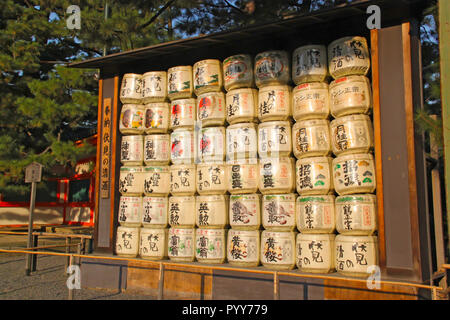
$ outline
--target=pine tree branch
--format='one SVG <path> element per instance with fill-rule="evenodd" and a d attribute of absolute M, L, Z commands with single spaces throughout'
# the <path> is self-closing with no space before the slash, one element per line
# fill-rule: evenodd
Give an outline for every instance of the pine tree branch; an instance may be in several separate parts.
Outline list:
<path fill-rule="evenodd" d="M 242 14 L 244 14 L 246 13 L 239 8 L 230 3 L 228 0 L 224 0 L 225 3 L 230 7 L 236 10 Z"/>
<path fill-rule="evenodd" d="M 169 0 L 164 6 L 157 11 L 155 15 L 153 15 L 151 19 L 147 22 L 138 27 L 137 30 L 140 30 L 145 28 L 156 20 L 171 4 L 177 0 Z"/>

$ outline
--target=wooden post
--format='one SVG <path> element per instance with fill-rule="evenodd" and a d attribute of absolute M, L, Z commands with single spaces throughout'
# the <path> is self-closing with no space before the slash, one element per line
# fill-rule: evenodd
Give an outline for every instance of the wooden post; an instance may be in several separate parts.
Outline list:
<path fill-rule="evenodd" d="M 37 255 L 33 255 L 32 260 L 31 271 L 34 272 L 37 270 Z M 38 247 L 38 235 L 33 235 L 33 247 Z"/>
<path fill-rule="evenodd" d="M 278 300 L 280 299 L 279 288 L 279 283 L 278 272 L 275 271 L 274 274 L 274 300 Z"/>
<path fill-rule="evenodd" d="M 158 293 L 158 300 L 163 300 L 164 281 L 164 264 L 162 263 L 160 263 L 159 276 Z"/>
<path fill-rule="evenodd" d="M 36 189 L 36 182 L 33 181 L 31 184 L 31 192 L 30 205 L 29 214 L 28 231 L 28 235 L 27 248 L 29 248 L 33 247 L 32 239 L 33 227 L 33 214 L 35 205 Z M 28 254 L 26 260 L 26 275 L 29 276 L 31 272 L 32 268 L 32 255 Z"/>
<path fill-rule="evenodd" d="M 70 237 L 66 237 L 66 247 L 65 251 L 66 253 L 70 253 L 70 249 L 71 239 Z M 65 272 L 68 272 L 66 271 L 68 267 L 69 265 L 70 267 L 70 256 L 68 256 L 67 259 L 65 269 L 66 269 Z"/>
<path fill-rule="evenodd" d="M 68 286 L 69 293 L 68 294 L 68 300 L 73 300 L 73 290 L 72 286 Z M 71 254 L 69 257 L 69 268 L 72 264 L 73 257 Z"/>

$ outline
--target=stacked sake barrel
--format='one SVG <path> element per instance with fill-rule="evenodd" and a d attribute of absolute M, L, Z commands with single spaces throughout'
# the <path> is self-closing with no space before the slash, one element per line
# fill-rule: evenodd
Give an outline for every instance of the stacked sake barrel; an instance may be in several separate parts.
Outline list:
<path fill-rule="evenodd" d="M 329 124 L 329 96 L 327 78 L 328 74 L 326 46 L 320 45 L 308 45 L 297 48 L 293 53 L 292 59 L 292 77 L 296 86 L 293 91 L 293 115 L 296 122 L 293 127 L 292 134 L 294 155 L 298 159 L 296 163 L 296 186 L 299 196 L 297 200 L 297 228 L 300 232 L 297 236 L 296 243 L 297 259 L 296 264 L 301 271 L 319 273 L 327 273 L 334 270 L 334 233 L 335 227 L 334 190 L 331 167 L 332 165 Z"/>
<path fill-rule="evenodd" d="M 373 234 L 376 230 L 376 197 L 372 194 L 376 187 L 374 159 L 372 153 L 374 143 L 372 122 L 369 116 L 372 109 L 372 101 L 370 81 L 366 76 L 370 67 L 369 53 L 366 39 L 362 37 L 345 37 L 332 42 L 328 47 L 329 72 L 334 79 L 330 84 L 330 105 L 331 113 L 334 118 L 331 122 L 330 128 L 332 151 L 336 157 L 333 161 L 332 168 L 335 189 L 338 195 L 335 200 L 336 220 L 336 228 L 339 234 L 335 240 L 335 262 L 337 271 L 344 274 L 367 276 L 367 268 L 372 265 L 377 265 L 377 239 Z"/>
<path fill-rule="evenodd" d="M 118 217 L 120 226 L 117 231 L 116 251 L 118 255 L 134 257 L 139 254 L 142 258 L 151 260 L 162 259 L 167 256 L 167 197 L 169 192 L 168 183 L 169 176 L 168 165 L 170 160 L 168 126 L 168 109 L 166 89 L 166 72 L 148 72 L 142 75 L 134 74 L 125 74 L 122 81 L 120 99 L 123 104 L 120 119 L 119 129 L 122 134 L 120 160 L 123 165 L 120 169 L 119 184 L 119 190 L 121 194 Z"/>

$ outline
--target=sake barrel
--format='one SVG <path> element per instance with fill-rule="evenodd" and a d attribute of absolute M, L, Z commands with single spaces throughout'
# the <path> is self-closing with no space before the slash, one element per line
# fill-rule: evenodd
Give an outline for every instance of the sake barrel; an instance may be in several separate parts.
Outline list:
<path fill-rule="evenodd" d="M 150 195 L 157 196 L 167 196 L 170 191 L 170 175 L 168 166 L 147 166 L 143 168 L 144 186 L 144 194 L 148 196 Z"/>
<path fill-rule="evenodd" d="M 330 126 L 331 142 L 332 150 L 335 155 L 349 154 L 354 153 L 367 153 L 374 148 L 374 136 L 372 123 L 368 115 L 359 115 L 355 114 L 337 118 L 331 122 Z"/>
<path fill-rule="evenodd" d="M 280 158 L 270 158 L 260 159 L 259 166 L 260 170 L 259 175 L 259 180 L 258 189 L 263 194 L 274 194 L 281 193 L 279 194 L 292 193 L 295 189 L 295 168 L 294 159 L 287 157 L 282 157 Z"/>
<path fill-rule="evenodd" d="M 142 165 L 143 161 L 143 141 L 144 139 L 142 135 L 128 135 L 126 136 L 122 136 L 121 142 L 120 157 L 121 163 L 124 165 L 133 166 L 137 166 Z"/>
<path fill-rule="evenodd" d="M 193 94 L 192 70 L 192 66 L 176 66 L 178 67 L 169 68 L 167 72 L 167 86 L 168 96 L 170 100 L 187 98 L 191 98 Z"/>
<path fill-rule="evenodd" d="M 182 164 L 180 165 L 171 165 L 169 171 L 170 169 L 170 193 L 173 195 L 194 195 L 196 191 L 196 164 Z"/>
<path fill-rule="evenodd" d="M 193 71 L 194 91 L 197 96 L 205 92 L 220 91 L 223 86 L 223 81 L 222 66 L 220 60 L 214 59 L 207 59 L 196 62 L 193 67 Z"/>
<path fill-rule="evenodd" d="M 262 198 L 262 223 L 263 227 L 267 230 L 274 231 L 291 231 L 295 229 L 296 225 L 296 194 L 282 194 L 280 195 L 264 195 Z"/>
<path fill-rule="evenodd" d="M 115 248 L 116 250 L 116 254 L 119 256 L 132 258 L 137 256 L 139 252 L 139 244 L 140 236 L 139 238 L 140 228 L 138 227 L 131 227 L 119 226 L 117 229 L 116 244 Z"/>
<path fill-rule="evenodd" d="M 292 57 L 292 80 L 297 85 L 308 82 L 321 82 L 325 81 L 328 74 L 327 51 L 326 45 L 310 45 L 302 46 L 294 50 Z"/>
<path fill-rule="evenodd" d="M 171 227 L 184 228 L 194 228 L 196 223 L 195 206 L 195 196 L 170 196 L 169 199 L 169 224 Z"/>
<path fill-rule="evenodd" d="M 374 193 L 376 186 L 375 168 L 373 155 L 364 153 L 365 154 L 352 154 L 339 156 L 333 160 L 333 177 L 335 189 L 339 195 L 343 195 L 359 193 Z"/>
<path fill-rule="evenodd" d="M 334 79 L 349 75 L 365 75 L 368 73 L 370 66 L 370 59 L 367 41 L 364 37 L 355 36 L 353 37 L 346 37 L 335 40 L 328 47 L 328 62 L 329 72 Z"/>
<path fill-rule="evenodd" d="M 250 88 L 242 88 L 238 89 L 234 89 L 227 92 L 226 97 L 226 118 L 229 124 L 232 124 L 246 122 L 257 122 L 258 118 L 258 90 Z"/>
<path fill-rule="evenodd" d="M 259 157 L 267 158 L 268 157 L 287 157 L 292 153 L 292 148 L 291 125 L 289 121 L 272 121 L 268 122 L 263 122 L 258 125 L 258 151 Z"/>
<path fill-rule="evenodd" d="M 261 262 L 265 267 L 276 270 L 290 270 L 294 268 L 296 263 L 296 253 L 295 242 L 296 232 L 279 232 L 264 230 L 261 234 Z"/>
<path fill-rule="evenodd" d="M 166 259 L 168 255 L 168 229 L 160 229 L 140 228 L 140 245 L 139 254 L 142 259 L 151 260 L 159 260 Z"/>
<path fill-rule="evenodd" d="M 142 99 L 143 103 L 158 102 L 164 102 L 167 98 L 167 72 L 163 71 L 151 71 L 143 74 L 142 78 L 143 80 L 143 97 Z"/>
<path fill-rule="evenodd" d="M 296 239 L 296 243 L 297 259 L 296 264 L 300 271 L 304 272 L 319 273 L 326 273 L 333 272 L 335 268 L 335 260 L 334 256 L 335 246 L 335 234 L 297 234 Z"/>
<path fill-rule="evenodd" d="M 119 204 L 118 221 L 120 225 L 124 226 L 135 227 L 141 227 L 142 207 L 142 197 L 122 196 L 120 198 Z"/>
<path fill-rule="evenodd" d="M 256 193 L 258 189 L 259 171 L 259 166 L 256 159 L 253 161 L 235 161 L 228 164 L 228 169 L 226 173 L 227 177 L 228 192 L 232 194 L 239 194 Z"/>
<path fill-rule="evenodd" d="M 120 168 L 119 181 L 119 192 L 124 196 L 139 196 L 143 194 L 144 190 L 144 186 L 143 167 L 141 166 L 123 166 Z"/>
<path fill-rule="evenodd" d="M 281 86 L 266 86 L 258 90 L 258 117 L 260 121 L 288 120 L 291 115 L 291 94 L 292 90 L 290 86 L 285 85 Z"/>
<path fill-rule="evenodd" d="M 241 195 L 230 195 L 229 216 L 229 223 L 232 228 L 238 230 L 259 230 L 261 223 L 260 198 L 260 194 L 245 194 Z"/>
<path fill-rule="evenodd" d="M 225 127 L 208 127 L 204 128 L 201 128 L 198 133 L 197 148 L 199 161 L 204 162 L 223 162 L 226 157 L 226 145 L 225 147 L 226 132 Z"/>
<path fill-rule="evenodd" d="M 257 141 L 257 134 L 256 125 L 253 123 L 240 123 L 231 125 L 226 128 L 226 158 L 228 162 L 232 161 L 250 159 L 256 159 L 258 146 Z"/>
<path fill-rule="evenodd" d="M 332 193 L 334 189 L 331 167 L 332 168 L 332 157 L 313 157 L 311 158 L 303 158 L 296 161 L 296 187 L 299 195 L 315 195 Z"/>
<path fill-rule="evenodd" d="M 197 227 L 201 228 L 212 229 L 223 229 L 228 223 L 228 213 L 229 197 L 226 195 L 201 195 L 196 197 L 196 223 Z"/>
<path fill-rule="evenodd" d="M 194 134 L 193 130 L 179 129 L 175 129 L 171 134 L 171 161 L 175 164 L 190 164 L 194 162 L 195 151 L 195 147 Z"/>
<path fill-rule="evenodd" d="M 144 106 L 135 104 L 124 104 L 122 107 L 120 116 L 119 127 L 119 131 L 123 134 L 127 134 L 136 135 L 144 133 Z"/>
<path fill-rule="evenodd" d="M 331 82 L 329 87 L 330 107 L 331 114 L 336 118 L 351 114 L 370 114 L 372 107 L 372 93 L 369 79 L 364 76 L 348 76 L 337 79 Z"/>
<path fill-rule="evenodd" d="M 228 91 L 235 89 L 249 87 L 253 87 L 254 83 L 253 66 L 253 60 L 251 56 L 247 54 L 238 54 L 226 58 L 222 64 L 223 68 L 224 84 L 225 90 Z"/>
<path fill-rule="evenodd" d="M 149 103 L 144 106 L 145 114 L 145 124 L 144 129 L 145 133 L 149 134 L 158 133 L 166 133 L 169 128 L 169 118 L 170 118 L 169 114 L 170 104 L 166 102 L 161 102 L 157 103 Z"/>
<path fill-rule="evenodd" d="M 223 126 L 226 121 L 226 105 L 225 94 L 222 92 L 208 92 L 202 94 L 197 97 L 197 118 L 201 123 L 202 127 L 213 126 Z"/>
<path fill-rule="evenodd" d="M 314 119 L 328 119 L 330 112 L 329 85 L 324 82 L 316 82 L 314 83 L 306 83 L 296 86 L 293 90 L 293 116 L 296 121 Z"/>
<path fill-rule="evenodd" d="M 194 247 L 195 245 L 195 228 L 169 228 L 168 249 L 168 256 L 170 260 L 177 262 L 190 262 L 194 261 L 195 257 Z"/>
<path fill-rule="evenodd" d="M 150 228 L 154 229 L 159 228 L 163 228 L 167 227 L 168 223 L 168 197 L 154 196 L 145 196 L 142 200 L 142 224 L 144 228 Z"/>
<path fill-rule="evenodd" d="M 227 169 L 227 165 L 219 163 L 203 163 L 197 165 L 197 176 L 196 180 L 197 184 L 197 191 L 200 195 L 219 194 L 225 194 L 228 188 L 227 183 L 226 175 Z"/>
<path fill-rule="evenodd" d="M 335 203 L 336 215 L 336 228 L 339 233 L 349 235 L 371 235 L 376 231 L 377 227 L 376 204 L 376 196 L 371 194 L 356 194 L 354 195 L 338 196 Z"/>
<path fill-rule="evenodd" d="M 259 265 L 260 259 L 260 231 L 256 230 L 241 230 L 229 229 L 227 239 L 227 259 L 229 264 L 235 266 L 251 267 L 255 267 Z"/>
<path fill-rule="evenodd" d="M 226 230 L 222 229 L 196 229 L 195 252 L 195 256 L 198 262 L 203 263 L 224 263 L 226 256 Z"/>
<path fill-rule="evenodd" d="M 273 50 L 275 51 L 267 51 L 257 54 L 255 58 L 254 71 L 256 87 L 260 88 L 270 85 L 287 85 L 290 80 L 291 74 L 289 65 L 290 61 L 288 53 L 285 51 Z"/>
<path fill-rule="evenodd" d="M 292 130 L 292 143 L 295 157 L 299 159 L 307 157 L 328 156 L 331 152 L 331 143 L 329 125 L 329 121 L 324 119 L 315 119 L 311 120 L 303 120 L 295 123 Z"/>
<path fill-rule="evenodd" d="M 337 272 L 341 273 L 345 275 L 367 277 L 371 274 L 371 270 L 368 270 L 369 267 L 378 265 L 378 241 L 376 236 L 361 236 L 341 235 L 337 235 L 335 239 L 335 263 Z"/>
<path fill-rule="evenodd" d="M 150 135 L 144 135 L 144 163 L 147 165 L 160 165 L 169 164 L 170 160 L 170 134 L 154 134 Z"/>
<path fill-rule="evenodd" d="M 124 104 L 141 104 L 142 100 L 142 74 L 127 73 L 123 75 L 120 92 L 120 101 Z"/>
<path fill-rule="evenodd" d="M 171 105 L 170 123 L 170 127 L 172 130 L 180 128 L 193 128 L 195 124 L 196 118 L 196 99 L 192 98 L 188 99 L 182 99 L 172 100 Z"/>
<path fill-rule="evenodd" d="M 301 196 L 297 198 L 296 206 L 297 214 L 297 228 L 301 233 L 308 234 L 326 234 L 333 233 L 335 229 L 335 195 L 317 195 L 315 196 Z"/>

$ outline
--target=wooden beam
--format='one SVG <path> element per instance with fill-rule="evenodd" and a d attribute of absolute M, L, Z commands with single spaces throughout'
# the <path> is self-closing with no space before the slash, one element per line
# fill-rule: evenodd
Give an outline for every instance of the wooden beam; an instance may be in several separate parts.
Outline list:
<path fill-rule="evenodd" d="M 101 79 L 99 80 L 98 107 L 98 115 L 97 120 L 98 118 L 97 131 L 97 152 L 96 156 L 95 177 L 95 184 L 94 199 L 95 203 L 94 212 L 94 243 L 94 248 L 98 247 L 97 246 L 98 238 L 98 223 L 99 203 L 100 191 L 99 193 L 100 187 L 100 174 L 101 144 L 102 146 L 101 139 L 102 135 L 101 132 L 102 116 L 103 80 Z"/>

